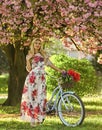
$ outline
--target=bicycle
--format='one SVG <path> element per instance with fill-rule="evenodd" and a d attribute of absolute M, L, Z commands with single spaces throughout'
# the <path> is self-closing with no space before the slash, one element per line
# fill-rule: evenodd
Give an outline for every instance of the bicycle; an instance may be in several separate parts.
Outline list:
<path fill-rule="evenodd" d="M 61 81 L 60 79 L 56 79 L 58 83 L 58 86 L 53 90 L 52 95 L 50 99 L 47 103 L 47 108 L 46 113 L 49 114 L 53 112 L 54 111 L 56 112 L 59 117 L 61 121 L 64 125 L 74 127 L 82 124 L 83 121 L 85 117 L 85 110 L 84 105 L 80 97 L 75 94 L 75 92 L 69 91 L 64 92 L 62 87 L 61 85 Z M 51 77 L 56 78 L 54 77 L 50 75 Z M 49 75 L 48 73 L 47 75 Z M 55 100 L 54 98 L 55 96 Z"/>

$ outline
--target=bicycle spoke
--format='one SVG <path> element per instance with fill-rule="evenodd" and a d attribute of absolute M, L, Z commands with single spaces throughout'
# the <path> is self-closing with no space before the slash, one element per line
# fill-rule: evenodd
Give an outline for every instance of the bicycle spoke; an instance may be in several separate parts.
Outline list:
<path fill-rule="evenodd" d="M 83 113 L 84 108 L 82 104 L 82 102 L 80 102 L 80 100 L 74 95 L 66 94 L 63 96 L 63 100 L 60 98 L 58 105 L 58 113 L 61 120 L 65 125 L 70 126 L 78 126 L 76 125 L 81 124 L 84 118 L 84 111 Z"/>

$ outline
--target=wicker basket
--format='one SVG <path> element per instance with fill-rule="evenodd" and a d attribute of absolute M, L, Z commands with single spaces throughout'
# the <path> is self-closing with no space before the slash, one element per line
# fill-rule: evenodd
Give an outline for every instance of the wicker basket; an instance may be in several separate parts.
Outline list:
<path fill-rule="evenodd" d="M 61 85 L 63 89 L 65 89 L 73 87 L 74 83 L 75 82 L 66 82 L 62 84 Z"/>

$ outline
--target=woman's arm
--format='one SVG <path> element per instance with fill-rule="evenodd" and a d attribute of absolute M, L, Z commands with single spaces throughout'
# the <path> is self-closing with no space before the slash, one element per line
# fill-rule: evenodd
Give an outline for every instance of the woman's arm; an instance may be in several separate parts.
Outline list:
<path fill-rule="evenodd" d="M 61 73 L 64 71 L 62 70 L 57 67 L 56 67 L 52 62 L 49 66 L 53 69 Z"/>
<path fill-rule="evenodd" d="M 26 69 L 29 73 L 31 69 L 31 62 L 30 61 L 32 57 L 32 54 L 27 53 L 29 54 L 26 56 Z"/>
<path fill-rule="evenodd" d="M 57 67 L 51 62 L 49 58 L 47 58 L 46 61 L 46 65 L 59 72 L 61 73 L 65 70 L 63 70 Z"/>

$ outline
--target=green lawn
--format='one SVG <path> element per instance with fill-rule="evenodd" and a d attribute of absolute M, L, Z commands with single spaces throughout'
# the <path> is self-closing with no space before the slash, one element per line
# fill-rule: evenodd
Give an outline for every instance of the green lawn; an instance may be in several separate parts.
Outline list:
<path fill-rule="evenodd" d="M 95 129 L 100 130 L 102 129 L 102 96 L 96 96 L 98 95 L 89 97 L 84 97 L 83 99 L 85 106 L 86 112 L 86 116 L 84 121 L 83 124 L 77 127 L 73 128 L 67 127 L 62 124 L 59 118 L 55 115 L 51 116 L 47 116 L 46 119 L 42 125 L 35 127 L 34 128 L 29 125 L 31 124 L 22 121 L 20 120 L 19 107 L 4 107 L 0 106 L 0 130 L 97 130 Z M 0 99 L 1 104 L 5 99 Z"/>
<path fill-rule="evenodd" d="M 43 124 L 39 126 L 32 128 L 29 123 L 24 122 L 20 120 L 20 108 L 19 106 L 17 107 L 4 106 L 0 105 L 0 130 L 102 130 L 102 91 L 99 96 L 99 94 L 83 97 L 82 99 L 85 105 L 86 115 L 85 119 L 82 125 L 81 125 L 77 127 L 71 128 L 73 127 L 67 127 L 63 125 L 58 117 L 58 116 L 55 115 L 51 116 L 47 116 Z M 0 88 L 3 88 L 1 89 L 0 90 L 0 104 L 1 104 L 6 100 L 7 94 L 7 79 L 8 75 L 3 75 L 5 76 L 0 76 Z M 48 92 L 48 98 L 50 94 Z"/>
<path fill-rule="evenodd" d="M 9 75 L 7 74 L 2 74 L 4 75 L 0 75 L 0 93 L 7 93 L 8 89 L 7 87 L 8 81 L 8 79 Z"/>
<path fill-rule="evenodd" d="M 62 124 L 61 123 L 57 117 L 47 117 L 44 123 L 41 125 L 34 128 L 33 128 L 28 124 L 30 123 L 25 123 L 20 121 L 19 117 L 13 118 L 14 117 L 5 118 L 0 121 L 0 130 L 2 127 L 2 130 L 4 129 L 7 130 L 102 130 L 102 116 L 90 116 L 92 117 L 87 117 L 82 125 L 74 128 L 67 127 Z M 98 121 L 99 120 L 101 121 Z"/>

